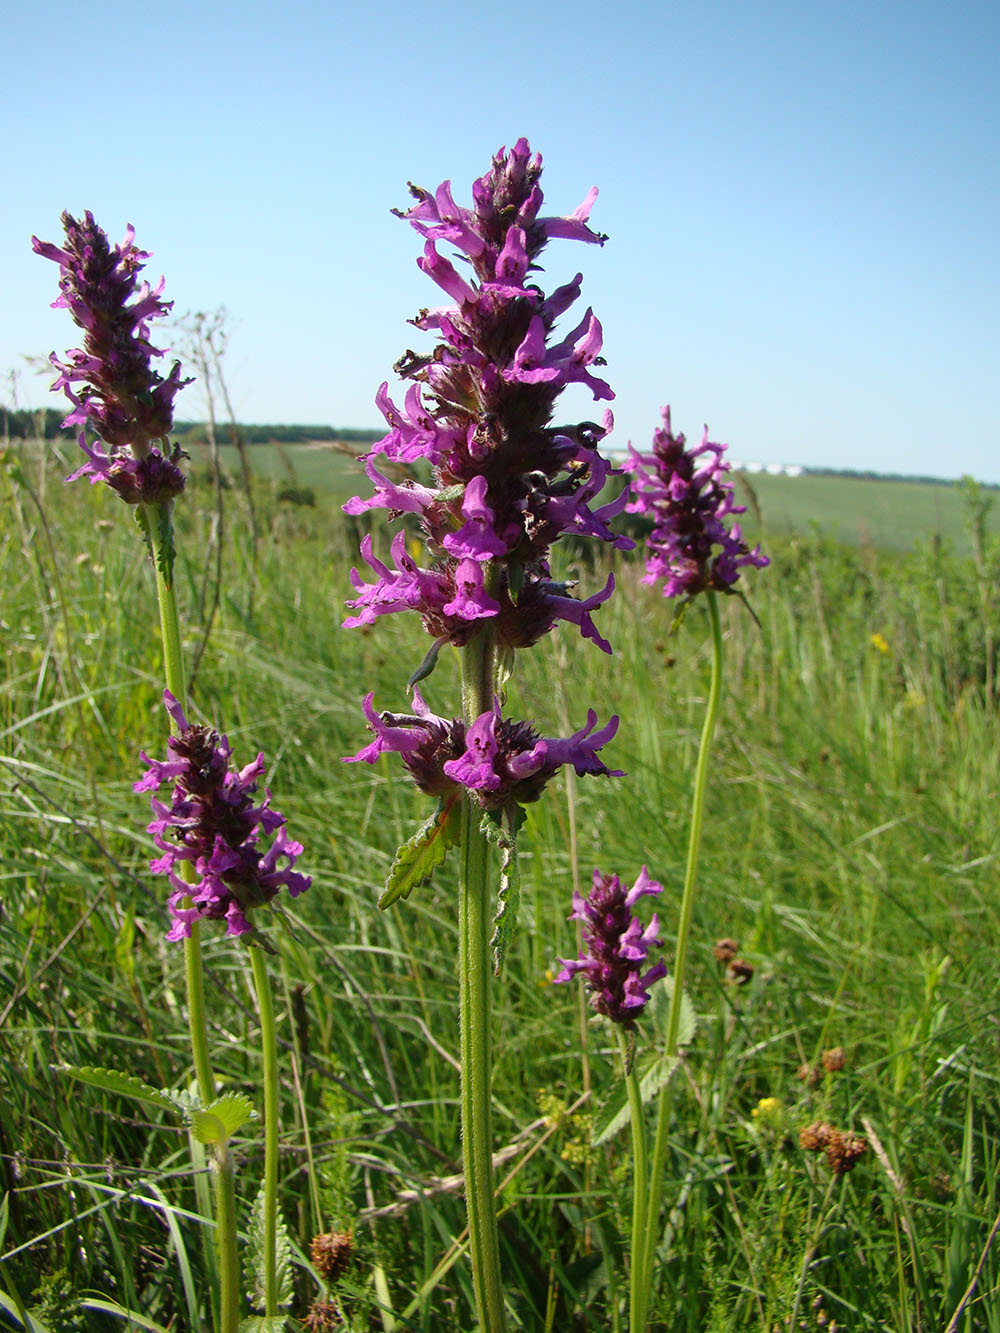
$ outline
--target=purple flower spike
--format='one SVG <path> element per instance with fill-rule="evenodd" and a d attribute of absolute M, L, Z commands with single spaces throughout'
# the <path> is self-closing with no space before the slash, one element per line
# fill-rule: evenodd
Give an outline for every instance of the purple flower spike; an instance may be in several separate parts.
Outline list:
<path fill-rule="evenodd" d="M 614 471 L 596 449 L 613 424 L 608 412 L 602 425 L 552 426 L 558 396 L 571 384 L 586 384 L 595 400 L 610 400 L 614 393 L 594 371 L 603 364 L 601 324 L 590 309 L 570 332 L 556 331 L 556 323 L 580 294 L 581 274 L 546 297 L 539 286 L 542 252 L 552 239 L 602 244 L 605 238 L 587 225 L 596 188 L 569 217 L 543 217 L 540 160 L 523 140 L 497 154 L 489 171 L 472 185 L 473 207 L 457 204 L 449 181 L 433 192 L 410 185 L 415 204 L 403 215 L 425 241 L 419 267 L 454 304 L 421 310 L 411 323 L 439 339 L 428 354 L 407 351 L 395 370 L 411 382 L 401 410 L 382 386 L 375 400 L 390 430 L 372 449 L 366 469 L 376 491 L 370 499 L 352 498 L 344 508 L 352 515 L 379 508 L 418 515 L 426 547 L 436 562 L 421 585 L 387 571 L 367 591 L 355 574 L 352 627 L 403 609 L 418 611 L 430 636 L 462 647 L 478 634 L 494 634 L 508 647 L 528 646 L 561 618 L 579 624 L 586 635 L 611 650 L 592 627 L 586 611 L 541 615 L 532 589 L 550 580 L 550 546 L 563 534 L 593 537 L 627 550 L 632 544 L 607 526 L 628 498 L 596 500 Z M 429 463 L 434 485 L 389 482 L 372 464 L 379 454 L 396 464 Z M 447 245 L 460 252 L 457 266 L 442 251 Z M 370 548 L 363 551 L 365 562 L 379 573 Z"/>
<path fill-rule="evenodd" d="M 731 467 L 723 458 L 726 446 L 708 441 L 707 426 L 700 446 L 686 450 L 684 434 L 672 434 L 669 406 L 662 409 L 663 427 L 654 432 L 652 453 L 640 454 L 629 445 L 629 461 L 625 469 L 632 474 L 631 489 L 633 498 L 626 510 L 652 517 L 655 526 L 648 541 L 647 572 L 642 581 L 653 586 L 662 580 L 664 597 L 692 597 L 706 588 L 727 593 L 738 580 L 741 567 L 764 567 L 770 563 L 757 546 L 751 551 L 743 540 L 738 523 L 728 530 L 724 519 L 745 512 L 745 507 L 734 504 L 732 483 L 725 478 Z"/>
<path fill-rule="evenodd" d="M 654 914 L 646 928 L 630 911 L 640 896 L 657 896 L 663 887 L 651 878 L 644 865 L 632 889 L 626 891 L 616 875 L 603 876 L 599 870 L 594 871 L 592 890 L 586 899 L 574 892 L 571 918 L 583 922 L 583 941 L 586 951 L 574 960 L 561 960 L 564 969 L 553 979 L 558 983 L 569 982 L 577 973 L 584 976 L 594 1010 L 617 1023 L 629 1028 L 649 1000 L 649 988 L 668 973 L 662 959 L 642 973 L 641 966 L 646 960 L 650 948 L 662 948 L 658 919 Z"/>
<path fill-rule="evenodd" d="M 152 442 L 165 441 L 173 426 L 173 398 L 191 380 L 181 380 L 180 363 L 176 361 L 165 379 L 152 369 L 151 358 L 164 353 L 150 343 L 149 320 L 167 315 L 173 303 L 162 302 L 163 278 L 154 289 L 136 280 L 150 254 L 134 247 L 134 230 L 129 225 L 124 240 L 113 248 L 89 211 L 80 222 L 67 212 L 61 215 L 67 240 L 64 249 L 32 237 L 34 252 L 59 264 L 61 296 L 52 305 L 69 310 L 76 324 L 84 331 L 84 347 L 69 350 L 63 362 L 53 353 L 50 360 L 59 373 L 52 389 L 63 389 L 74 407 L 62 424 L 80 427 L 78 441 L 88 460 L 68 480 L 87 474 L 92 482 L 104 481 L 129 504 L 154 504 L 167 502 L 183 490 L 185 479 L 178 466 L 182 453 L 176 446 L 166 455 Z M 110 447 L 110 454 L 87 446 L 86 426 Z"/>
<path fill-rule="evenodd" d="M 202 918 L 226 920 L 229 936 L 253 932 L 246 913 L 272 900 L 284 886 L 293 898 L 307 889 L 312 879 L 292 869 L 303 848 L 287 836 L 285 816 L 270 808 L 270 791 L 260 805 L 254 805 L 258 781 L 264 777 L 263 755 L 236 772 L 228 739 L 201 725 L 190 726 L 179 703 L 169 691 L 164 691 L 164 703 L 179 733 L 167 740 L 171 757 L 162 762 L 141 755 L 149 770 L 134 785 L 135 792 L 155 792 L 166 783 L 172 786 L 170 804 L 152 797 L 153 820 L 147 827 L 163 855 L 149 863 L 154 873 L 166 875 L 173 890 L 167 902 L 174 922 L 166 938 L 174 942 L 191 935 L 194 922 Z M 195 874 L 190 882 L 179 876 L 178 862 L 191 862 Z M 259 838 L 275 834 L 269 849 L 261 850 Z"/>

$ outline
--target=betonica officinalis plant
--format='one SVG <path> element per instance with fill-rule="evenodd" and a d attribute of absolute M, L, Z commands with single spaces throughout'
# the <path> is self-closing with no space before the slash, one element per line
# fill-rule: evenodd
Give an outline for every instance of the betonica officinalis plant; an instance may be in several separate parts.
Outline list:
<path fill-rule="evenodd" d="M 169 802 L 152 795 L 153 820 L 148 827 L 161 854 L 150 865 L 170 883 L 168 940 L 183 943 L 188 1019 L 196 1092 L 157 1090 L 115 1070 L 68 1069 L 75 1078 L 183 1113 L 191 1135 L 196 1167 L 202 1145 L 210 1145 L 215 1183 L 215 1255 L 210 1261 L 212 1318 L 218 1333 L 236 1333 L 245 1310 L 241 1289 L 232 1136 L 256 1114 L 244 1093 L 218 1093 L 210 1052 L 200 933 L 204 922 L 224 921 L 226 934 L 247 947 L 261 1024 L 265 1129 L 264 1185 L 255 1207 L 260 1241 L 252 1262 L 257 1274 L 255 1303 L 264 1322 L 278 1320 L 279 1306 L 287 1301 L 286 1245 L 277 1211 L 278 1131 L 278 1079 L 273 1007 L 264 955 L 270 947 L 252 922 L 252 914 L 270 903 L 282 887 L 294 896 L 309 888 L 310 878 L 293 868 L 303 846 L 287 836 L 284 816 L 271 807 L 270 792 L 257 804 L 257 790 L 264 773 L 263 755 L 237 770 L 226 737 L 188 720 L 180 620 L 175 593 L 173 506 L 186 487 L 180 447 L 170 444 L 174 397 L 187 383 L 176 360 L 165 378 L 154 367 L 163 352 L 151 342 L 151 321 L 168 315 L 172 304 L 162 300 L 163 278 L 154 289 L 139 277 L 150 254 L 137 248 L 132 226 L 114 247 L 89 211 L 81 221 L 64 212 L 64 245 L 33 240 L 34 252 L 58 264 L 60 295 L 54 306 L 67 309 L 83 334 L 83 345 L 51 360 L 59 375 L 52 388 L 64 391 L 73 406 L 63 425 L 79 428 L 78 442 L 86 461 L 67 481 L 86 476 L 92 484 L 104 483 L 130 507 L 154 565 L 165 674 L 164 705 L 173 729 L 165 762 L 141 756 L 149 768 L 134 785 L 136 792 L 170 791 Z"/>
<path fill-rule="evenodd" d="M 412 556 L 402 527 L 392 541 L 389 565 L 366 536 L 360 552 L 374 582 L 353 571 L 350 626 L 361 626 L 398 611 L 417 612 L 432 642 L 423 664 L 414 664 L 412 705 L 379 712 L 370 693 L 363 709 L 375 739 L 352 758 L 372 763 L 384 752 L 397 752 L 419 788 L 437 801 L 436 811 L 396 857 L 381 905 L 403 898 L 455 847 L 459 864 L 459 960 L 462 1143 L 474 1287 L 481 1328 L 497 1333 L 506 1327 L 494 1201 L 490 1075 L 492 1065 L 491 988 L 514 927 L 518 890 L 516 842 L 525 804 L 537 800 L 549 779 L 566 763 L 580 775 L 617 776 L 598 754 L 618 730 L 617 716 L 601 724 L 590 707 L 585 725 L 566 739 L 544 738 L 532 722 L 504 714 L 505 686 L 518 650 L 529 648 L 560 621 L 567 621 L 605 652 L 611 650 L 591 616 L 615 588 L 612 576 L 598 592 L 579 599 L 551 576 L 550 548 L 562 535 L 590 536 L 624 550 L 632 541 L 613 533 L 608 522 L 623 510 L 628 495 L 595 504 L 613 470 L 598 448 L 613 423 L 552 424 L 558 396 L 569 384 L 584 384 L 597 402 L 612 400 L 612 390 L 596 372 L 601 368 L 602 327 L 591 309 L 566 333 L 554 328 L 581 293 L 582 274 L 547 294 L 541 287 L 539 258 L 550 240 L 569 240 L 599 246 L 607 239 L 588 226 L 596 189 L 568 216 L 547 215 L 543 207 L 540 159 L 522 138 L 509 150 L 501 149 L 472 188 L 472 207 L 456 203 L 449 181 L 432 192 L 410 185 L 415 203 L 402 215 L 426 241 L 418 265 L 452 303 L 420 311 L 412 322 L 438 339 L 431 352 L 406 352 L 395 369 L 410 385 L 400 408 L 383 385 L 376 399 L 390 430 L 368 455 L 367 470 L 375 494 L 344 506 L 351 515 L 377 508 L 418 519 L 424 557 Z M 446 644 L 461 651 L 462 704 L 436 714 L 415 686 L 427 678 Z M 430 478 L 394 483 L 378 470 L 379 461 L 421 465 Z M 438 247 L 457 250 L 458 266 Z"/>

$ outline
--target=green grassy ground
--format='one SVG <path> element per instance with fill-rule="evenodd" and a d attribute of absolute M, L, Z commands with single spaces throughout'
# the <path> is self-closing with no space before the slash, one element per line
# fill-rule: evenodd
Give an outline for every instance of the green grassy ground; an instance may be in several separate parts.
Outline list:
<path fill-rule="evenodd" d="M 748 587 L 760 628 L 735 598 L 725 604 L 728 686 L 713 767 L 689 987 L 699 1024 L 677 1087 L 655 1327 L 664 1329 L 1000 1330 L 997 1259 L 988 1242 L 998 1210 L 996 710 L 986 681 L 997 607 L 969 561 L 926 547 L 904 558 L 841 546 L 807 533 L 772 541 L 773 564 Z M 0 1246 L 0 1293 L 17 1292 L 50 1331 L 128 1327 L 99 1303 L 117 1301 L 174 1330 L 204 1327 L 202 1234 L 184 1134 L 163 1113 L 68 1082 L 58 1065 L 118 1065 L 161 1087 L 188 1080 L 181 955 L 164 940 L 163 886 L 148 873 L 147 805 L 132 793 L 140 749 L 160 754 L 165 744 L 150 574 L 123 507 L 102 488 L 62 487 L 58 472 L 10 457 L 3 478 L 0 830 L 3 915 L 0 944 L 0 1136 L 9 1221 Z M 395 848 L 427 813 L 427 803 L 386 759 L 373 769 L 340 762 L 367 741 L 359 701 L 372 688 L 379 707 L 402 707 L 405 679 L 427 647 L 418 625 L 396 616 L 363 633 L 339 629 L 358 534 L 323 493 L 313 508 L 283 505 L 262 485 L 256 566 L 241 494 L 228 490 L 223 596 L 193 691 L 200 714 L 229 733 L 238 757 L 266 751 L 274 800 L 303 844 L 314 887 L 271 922 L 282 1054 L 282 1204 L 296 1251 L 294 1314 L 301 1320 L 318 1288 L 306 1260 L 315 1231 L 352 1228 L 357 1258 L 336 1289 L 352 1329 L 472 1330 L 467 1263 L 438 1270 L 462 1230 L 457 1112 L 454 871 L 384 914 L 373 906 Z M 633 878 L 643 862 L 668 888 L 660 913 L 669 953 L 686 840 L 688 792 L 707 685 L 707 626 L 698 607 L 671 636 L 671 608 L 618 559 L 619 594 L 599 613 L 613 658 L 566 629 L 519 659 L 509 706 L 553 736 L 582 724 L 588 707 L 623 718 L 607 757 L 627 777 L 554 786 L 530 812 L 522 840 L 524 885 L 519 931 L 497 990 L 496 1136 L 504 1149 L 501 1238 L 516 1328 L 624 1329 L 630 1184 L 628 1134 L 593 1148 L 589 1122 L 616 1082 L 607 1031 L 583 1022 L 574 988 L 549 984 L 558 959 L 576 952 L 568 914 L 572 885 L 597 866 Z M 226 1085 L 256 1094 L 260 1079 L 256 1018 L 239 949 L 218 937 L 206 945 L 213 1054 Z M 208 608 L 210 496 L 197 487 L 179 510 L 179 580 L 189 651 Z M 801 1129 L 818 1120 L 867 1136 L 868 1150 L 852 1173 L 838 1177 L 798 1143 Z M 237 1145 L 240 1198 L 252 1199 L 260 1173 L 259 1133 L 253 1125 Z M 440 713 L 457 708 L 455 664 L 446 654 L 424 693 Z M 754 977 L 736 987 L 712 956 L 718 938 L 735 937 Z M 580 565 L 581 592 L 602 586 L 606 569 Z M 825 1072 L 821 1055 L 841 1046 L 844 1069 Z M 974 1278 L 968 1314 L 948 1324 Z M 375 1290 L 386 1293 L 394 1315 L 377 1314 Z"/>

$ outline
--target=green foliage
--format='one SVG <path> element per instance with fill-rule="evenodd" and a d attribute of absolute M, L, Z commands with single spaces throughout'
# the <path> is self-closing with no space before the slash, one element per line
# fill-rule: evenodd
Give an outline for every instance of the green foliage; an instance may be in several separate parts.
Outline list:
<path fill-rule="evenodd" d="M 204 1145 L 215 1144 L 225 1145 L 235 1133 L 256 1116 L 251 1099 L 244 1094 L 232 1093 L 215 1100 L 203 1107 L 192 1109 L 188 1119 L 191 1133 L 196 1140 Z"/>
<path fill-rule="evenodd" d="M 434 812 L 420 827 L 415 834 L 398 848 L 387 878 L 385 889 L 378 901 L 379 909 L 385 909 L 401 898 L 407 898 L 413 889 L 429 880 L 435 868 L 442 864 L 449 850 L 458 844 L 460 833 L 461 805 L 455 797 L 439 800 Z"/>
<path fill-rule="evenodd" d="M 265 1195 L 262 1187 L 254 1201 L 247 1233 L 247 1245 L 243 1253 L 244 1278 L 248 1298 L 252 1307 L 259 1312 L 265 1308 L 266 1275 L 265 1234 Z M 282 1308 L 288 1307 L 293 1300 L 291 1244 L 286 1224 L 279 1211 L 277 1223 L 276 1266 L 276 1304 Z M 284 1315 L 274 1320 L 272 1329 L 263 1317 L 258 1315 L 258 1322 L 247 1321 L 247 1333 L 251 1333 L 251 1328 L 257 1333 L 281 1333 L 286 1323 Z"/>
<path fill-rule="evenodd" d="M 491 944 L 495 976 L 501 975 L 504 960 L 515 930 L 520 896 L 520 875 L 517 852 L 517 835 L 525 820 L 524 809 L 512 802 L 505 810 L 485 812 L 481 824 L 482 831 L 500 852 L 500 871 L 497 907 Z"/>
<path fill-rule="evenodd" d="M 822 532 L 764 533 L 773 566 L 746 584 L 760 630 L 733 598 L 726 600 L 727 693 L 715 752 L 687 985 L 697 1024 L 675 1083 L 656 1327 L 684 1330 L 773 1328 L 823 1312 L 843 1330 L 945 1328 L 983 1253 L 1000 1205 L 995 871 L 1000 848 L 997 821 L 995 538 L 985 520 L 982 564 L 913 518 L 921 489 L 891 520 L 922 538 L 908 554 L 840 545 Z M 0 1247 L 0 1318 L 16 1326 L 15 1290 L 29 1309 L 43 1278 L 71 1274 L 66 1313 L 97 1333 L 124 1328 L 131 1308 L 151 1327 L 193 1328 L 186 1290 L 210 1327 L 205 1237 L 183 1119 L 166 1113 L 157 1089 L 188 1086 L 182 951 L 166 941 L 165 887 L 149 874 L 148 804 L 132 792 L 140 749 L 162 754 L 166 731 L 157 676 L 152 571 L 118 500 L 99 487 L 61 487 L 73 454 L 52 443 L 49 468 L 24 449 L 20 487 L 0 472 L 3 669 L 0 680 L 0 844 L 4 873 L 0 966 L 0 1160 L 10 1219 Z M 341 764 L 364 740 L 360 701 L 370 689 L 389 706 L 406 698 L 404 674 L 428 647 L 419 625 L 392 616 L 370 634 L 337 629 L 360 531 L 302 463 L 300 482 L 316 488 L 316 507 L 283 505 L 266 477 L 255 492 L 263 538 L 254 571 L 243 494 L 229 491 L 222 600 L 194 693 L 193 712 L 227 731 L 242 762 L 265 750 L 271 787 L 315 884 L 265 925 L 274 944 L 283 1130 L 280 1193 L 292 1254 L 292 1329 L 319 1290 L 307 1264 L 313 1234 L 352 1229 L 357 1260 L 335 1289 L 356 1327 L 378 1326 L 370 1272 L 381 1264 L 400 1326 L 428 1332 L 473 1326 L 467 1261 L 437 1267 L 464 1226 L 457 1134 L 455 872 L 443 861 L 404 913 L 372 910 L 395 850 L 429 810 L 400 767 Z M 608 759 L 625 780 L 579 779 L 572 811 L 560 782 L 532 807 L 518 837 L 521 905 L 494 996 L 496 1142 L 505 1153 L 501 1242 L 524 1329 L 602 1330 L 620 1326 L 631 1175 L 624 1135 L 592 1145 L 589 1122 L 616 1082 L 602 1027 L 579 1023 L 578 988 L 546 984 L 577 945 L 568 916 L 575 869 L 583 881 L 595 866 L 633 878 L 643 863 L 667 888 L 658 910 L 669 953 L 685 853 L 689 788 L 707 681 L 707 624 L 697 603 L 671 637 L 671 607 L 640 582 L 636 557 L 612 560 L 620 592 L 599 613 L 616 653 L 609 659 L 565 628 L 516 661 L 509 710 L 561 735 L 560 688 L 570 715 L 622 716 Z M 256 1022 L 231 940 L 206 930 L 207 999 L 215 1065 L 223 1088 L 251 1094 L 261 1080 Z M 200 593 L 212 514 L 197 486 L 178 503 L 175 584 L 190 642 L 204 624 Z M 835 1178 L 797 1135 L 817 1120 L 878 1139 L 848 1176 Z M 995 1333 L 1000 1260 L 987 1250 L 965 1324 Z M 452 713 L 459 695 L 454 653 L 445 647 L 426 691 L 435 712 Z M 239 1197 L 252 1199 L 261 1183 L 256 1134 L 234 1131 Z M 733 936 L 755 977 L 738 987 L 712 955 L 714 941 Z M 552 573 L 591 593 L 608 575 L 571 554 Z M 125 1084 L 53 1077 L 52 1066 L 127 1071 Z M 565 1109 L 538 1122 L 542 1088 Z M 841 1046 L 844 1068 L 826 1071 L 822 1054 Z M 761 478 L 764 522 L 781 519 Z M 642 1022 L 650 1044 L 659 1028 L 656 1009 Z"/>

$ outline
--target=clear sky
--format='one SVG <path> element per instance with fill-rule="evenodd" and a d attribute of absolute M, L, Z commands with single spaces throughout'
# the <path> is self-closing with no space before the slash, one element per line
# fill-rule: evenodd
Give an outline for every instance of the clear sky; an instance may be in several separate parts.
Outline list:
<path fill-rule="evenodd" d="M 555 240 L 546 252 L 546 287 L 584 270 L 583 301 L 602 319 L 619 442 L 646 443 L 668 401 L 677 427 L 730 443 L 734 458 L 1000 480 L 1000 79 L 1000 5 L 994 0 L 702 0 L 539 1 L 533 5 L 273 3 L 175 0 L 169 7 L 51 0 L 43 19 L 24 5 L 4 6 L 3 155 L 6 199 L 0 214 L 0 376 L 33 355 L 77 343 L 68 314 L 52 310 L 57 269 L 30 251 L 30 234 L 58 241 L 60 212 L 91 210 L 115 241 L 131 221 L 178 312 L 226 305 L 236 320 L 229 368 L 237 410 L 244 420 L 379 427 L 373 396 L 404 349 L 427 341 L 404 322 L 440 294 L 415 266 L 421 239 L 388 209 L 407 206 L 407 179 L 431 188 L 448 177 L 461 203 L 497 148 L 525 134 L 544 159 L 545 212 L 571 212 L 595 183 L 601 190 L 591 223 L 611 236 L 603 250 Z M 179 417 L 203 415 L 196 385 L 178 399 Z M 20 393 L 36 406 L 47 398 L 43 380 L 24 377 Z M 581 395 L 560 415 L 588 417 L 595 411 Z"/>

